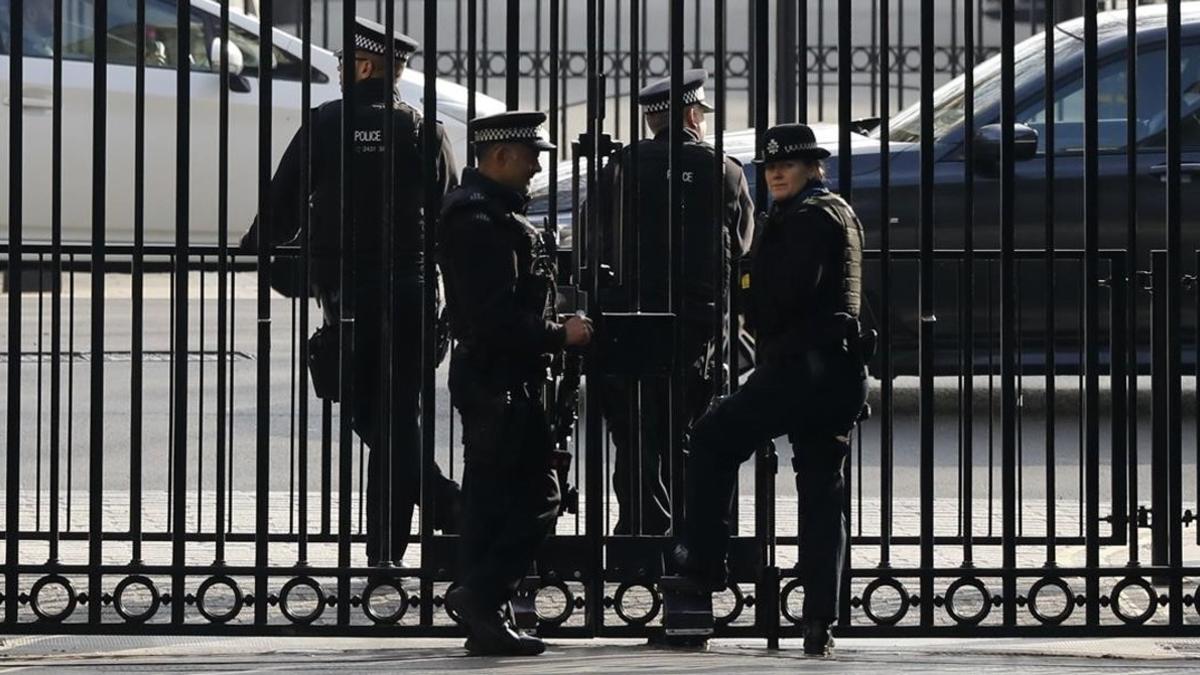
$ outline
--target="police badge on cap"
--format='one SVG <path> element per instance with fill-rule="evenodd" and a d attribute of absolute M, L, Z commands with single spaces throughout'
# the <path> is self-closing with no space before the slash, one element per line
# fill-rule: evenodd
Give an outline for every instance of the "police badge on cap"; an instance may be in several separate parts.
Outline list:
<path fill-rule="evenodd" d="M 534 111 L 509 111 L 501 113 L 477 118 L 470 122 L 469 126 L 471 141 L 476 144 L 499 143 L 517 143 L 527 145 L 539 150 L 550 150 L 556 147 L 548 138 L 545 128 L 547 117 L 545 113 Z"/>
<path fill-rule="evenodd" d="M 689 69 L 683 73 L 681 90 L 679 96 L 681 106 L 698 105 L 706 112 L 710 112 L 714 110 L 707 102 L 705 94 L 705 85 L 708 75 L 706 69 Z M 668 112 L 671 106 L 670 95 L 671 86 L 669 77 L 651 83 L 639 91 L 638 102 L 645 113 Z"/>
<path fill-rule="evenodd" d="M 794 123 L 773 126 L 764 133 L 764 146 L 762 154 L 756 160 L 757 164 L 798 159 L 812 161 L 825 159 L 831 156 L 830 151 L 819 146 L 811 128 L 803 124 Z"/>
<path fill-rule="evenodd" d="M 406 64 L 409 58 L 419 47 L 419 42 L 399 32 L 394 32 L 391 38 L 388 38 L 386 28 L 382 24 L 360 17 L 356 17 L 355 50 L 386 57 L 389 43 L 394 50 L 396 62 L 400 65 Z M 341 58 L 344 50 L 337 50 L 335 55 Z"/>

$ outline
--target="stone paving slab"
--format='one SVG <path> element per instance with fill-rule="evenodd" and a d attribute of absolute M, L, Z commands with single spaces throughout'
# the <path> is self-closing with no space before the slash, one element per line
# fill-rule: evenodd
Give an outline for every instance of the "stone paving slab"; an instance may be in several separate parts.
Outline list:
<path fill-rule="evenodd" d="M 851 673 L 1028 673 L 1142 674 L 1195 672 L 1200 666 L 1200 641 L 1146 639 L 1066 640 L 1022 639 L 839 639 L 836 656 L 826 659 L 804 658 L 797 641 L 785 640 L 778 651 L 767 651 L 762 640 L 717 640 L 704 652 L 655 649 L 630 640 L 552 640 L 547 654 L 531 659 L 466 657 L 459 640 L 450 639 L 123 637 L 44 637 L 0 638 L 0 673 L 123 672 L 272 672 L 414 672 L 563 673 L 602 672 L 705 673 L 750 672 Z"/>

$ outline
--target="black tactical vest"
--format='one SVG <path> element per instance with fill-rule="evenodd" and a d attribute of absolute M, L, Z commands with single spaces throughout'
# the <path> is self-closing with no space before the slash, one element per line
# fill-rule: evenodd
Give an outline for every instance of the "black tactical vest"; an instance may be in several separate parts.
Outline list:
<path fill-rule="evenodd" d="M 862 253 L 864 237 L 863 228 L 855 213 L 842 197 L 833 193 L 823 193 L 805 200 L 812 207 L 818 208 L 840 227 L 844 235 L 845 244 L 838 256 L 840 274 L 823 279 L 818 290 L 818 311 L 821 315 L 841 313 L 846 313 L 856 318 L 860 317 L 862 277 Z"/>
<path fill-rule="evenodd" d="M 670 306 L 670 251 L 682 256 L 682 288 L 683 304 L 680 313 L 685 320 L 711 322 L 715 290 L 713 276 L 719 264 L 726 278 L 729 273 L 731 242 L 724 212 L 717 218 L 714 213 L 714 194 L 725 187 L 714 175 L 715 148 L 703 142 L 687 139 L 680 149 L 682 246 L 671 240 L 669 195 L 670 174 L 669 159 L 670 144 L 661 138 L 641 140 L 636 147 L 637 168 L 633 171 L 634 148 L 626 147 L 617 159 L 623 169 L 615 179 L 626 183 L 618 187 L 624 195 L 637 195 L 616 207 L 614 231 L 605 234 L 623 243 L 622 258 L 626 261 L 619 282 L 626 291 L 626 301 L 632 305 L 633 274 L 637 275 L 641 311 L 667 311 Z M 723 196 L 722 203 L 736 202 L 738 194 Z M 720 237 L 720 255 L 714 247 L 716 235 Z"/>

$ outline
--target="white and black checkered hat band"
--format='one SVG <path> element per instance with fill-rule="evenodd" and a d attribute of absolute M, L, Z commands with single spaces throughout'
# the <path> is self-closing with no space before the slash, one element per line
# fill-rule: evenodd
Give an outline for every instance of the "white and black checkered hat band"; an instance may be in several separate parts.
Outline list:
<path fill-rule="evenodd" d="M 682 94 L 681 101 L 684 106 L 705 102 L 705 96 L 704 87 L 700 86 L 687 90 Z M 670 98 L 668 93 L 668 97 L 661 101 L 652 102 L 644 106 L 644 112 L 648 113 L 663 112 L 669 111 L 670 107 Z"/>
<path fill-rule="evenodd" d="M 788 153 L 800 151 L 807 151 L 820 149 L 816 143 L 800 143 L 798 144 L 791 144 L 783 146 L 772 147 L 768 144 L 768 154 L 778 154 L 779 152 Z"/>
<path fill-rule="evenodd" d="M 386 54 L 386 45 L 381 41 L 372 37 L 359 33 L 355 33 L 355 49 L 381 55 Z M 395 58 L 399 60 L 407 60 L 411 52 L 400 48 L 396 48 L 395 53 Z"/>
<path fill-rule="evenodd" d="M 543 125 L 533 127 L 508 127 L 477 130 L 474 134 L 474 143 L 539 141 L 546 138 Z"/>

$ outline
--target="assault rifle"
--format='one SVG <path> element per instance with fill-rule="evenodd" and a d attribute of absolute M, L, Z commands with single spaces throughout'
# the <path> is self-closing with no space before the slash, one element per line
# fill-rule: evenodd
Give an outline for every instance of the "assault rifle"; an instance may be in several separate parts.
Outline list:
<path fill-rule="evenodd" d="M 566 513 L 577 514 L 579 503 L 578 489 L 569 483 L 572 455 L 568 448 L 578 417 L 578 404 L 583 365 L 583 351 L 571 348 L 564 350 L 556 357 L 553 370 L 559 377 L 549 416 L 553 444 L 551 464 L 556 472 L 560 495 L 559 515 Z M 558 244 L 557 229 L 548 218 L 543 222 L 543 249 L 552 271 L 552 278 L 558 281 Z"/>

